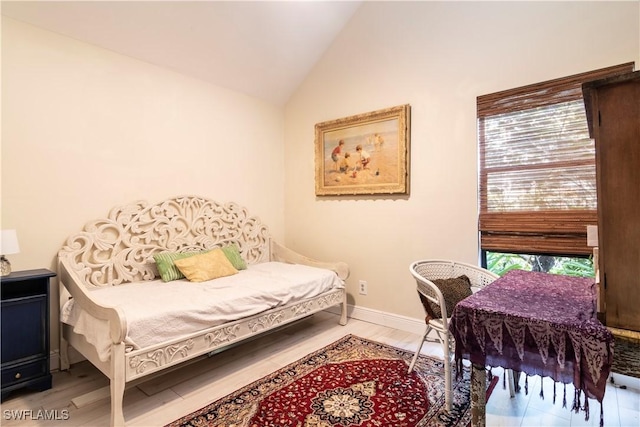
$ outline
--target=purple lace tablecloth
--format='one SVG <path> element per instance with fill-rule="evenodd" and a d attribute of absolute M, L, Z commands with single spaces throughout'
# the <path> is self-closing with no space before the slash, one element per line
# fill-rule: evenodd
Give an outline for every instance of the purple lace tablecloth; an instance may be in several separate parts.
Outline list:
<path fill-rule="evenodd" d="M 576 390 L 573 407 L 577 411 L 580 407 L 580 393 L 602 402 L 613 357 L 613 337 L 609 330 L 598 321 L 596 315 L 596 286 L 593 280 L 543 273 L 514 270 L 457 304 L 452 314 L 450 330 L 456 341 L 455 358 L 459 365 L 466 358 L 476 365 L 506 368 L 532 375 L 551 377 L 554 381 L 566 384 L 573 383 Z M 585 408 L 588 418 L 588 400 L 585 398 Z"/>

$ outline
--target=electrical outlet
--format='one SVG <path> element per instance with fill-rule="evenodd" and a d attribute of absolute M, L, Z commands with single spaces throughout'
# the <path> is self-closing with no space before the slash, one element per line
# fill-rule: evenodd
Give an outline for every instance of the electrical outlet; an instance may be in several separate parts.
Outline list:
<path fill-rule="evenodd" d="M 359 294 L 363 295 L 367 295 L 367 282 L 363 280 L 360 280 L 359 283 Z"/>

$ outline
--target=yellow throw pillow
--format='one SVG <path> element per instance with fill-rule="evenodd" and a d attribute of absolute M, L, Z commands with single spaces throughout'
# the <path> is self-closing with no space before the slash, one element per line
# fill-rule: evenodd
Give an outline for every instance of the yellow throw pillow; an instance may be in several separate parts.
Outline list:
<path fill-rule="evenodd" d="M 173 262 L 189 281 L 196 282 L 201 282 L 231 275 L 238 273 L 224 253 L 219 247 L 206 253 L 196 255 L 186 258 L 176 260 Z"/>

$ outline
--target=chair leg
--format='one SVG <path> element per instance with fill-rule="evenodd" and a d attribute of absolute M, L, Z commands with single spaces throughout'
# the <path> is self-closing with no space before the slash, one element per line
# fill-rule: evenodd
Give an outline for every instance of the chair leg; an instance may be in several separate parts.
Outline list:
<path fill-rule="evenodd" d="M 442 341 L 444 353 L 444 364 L 445 386 L 445 406 L 447 411 L 450 412 L 452 408 L 452 379 L 451 362 L 449 340 L 451 339 L 448 333 L 444 333 L 442 336 Z"/>
<path fill-rule="evenodd" d="M 507 376 L 507 382 L 509 386 L 510 397 L 512 398 L 515 397 L 515 392 L 517 388 L 516 383 L 517 379 L 513 370 L 509 369 L 506 370 Z"/>
<path fill-rule="evenodd" d="M 412 360 L 408 369 L 408 373 L 411 373 L 418 358 L 420 354 L 421 350 L 429 332 L 430 332 L 431 328 L 430 326 L 427 326 L 426 330 L 424 334 L 421 339 L 420 343 Z"/>

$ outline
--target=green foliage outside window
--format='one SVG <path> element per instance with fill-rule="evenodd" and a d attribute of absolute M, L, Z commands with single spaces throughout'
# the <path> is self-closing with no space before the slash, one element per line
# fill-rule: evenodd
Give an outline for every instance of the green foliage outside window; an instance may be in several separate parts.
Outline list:
<path fill-rule="evenodd" d="M 517 254 L 494 252 L 486 251 L 487 270 L 488 270 L 501 276 L 511 270 L 518 269 L 530 271 L 540 271 L 554 274 L 558 274 L 579 277 L 594 277 L 594 271 L 592 257 L 571 257 L 529 254 Z"/>

